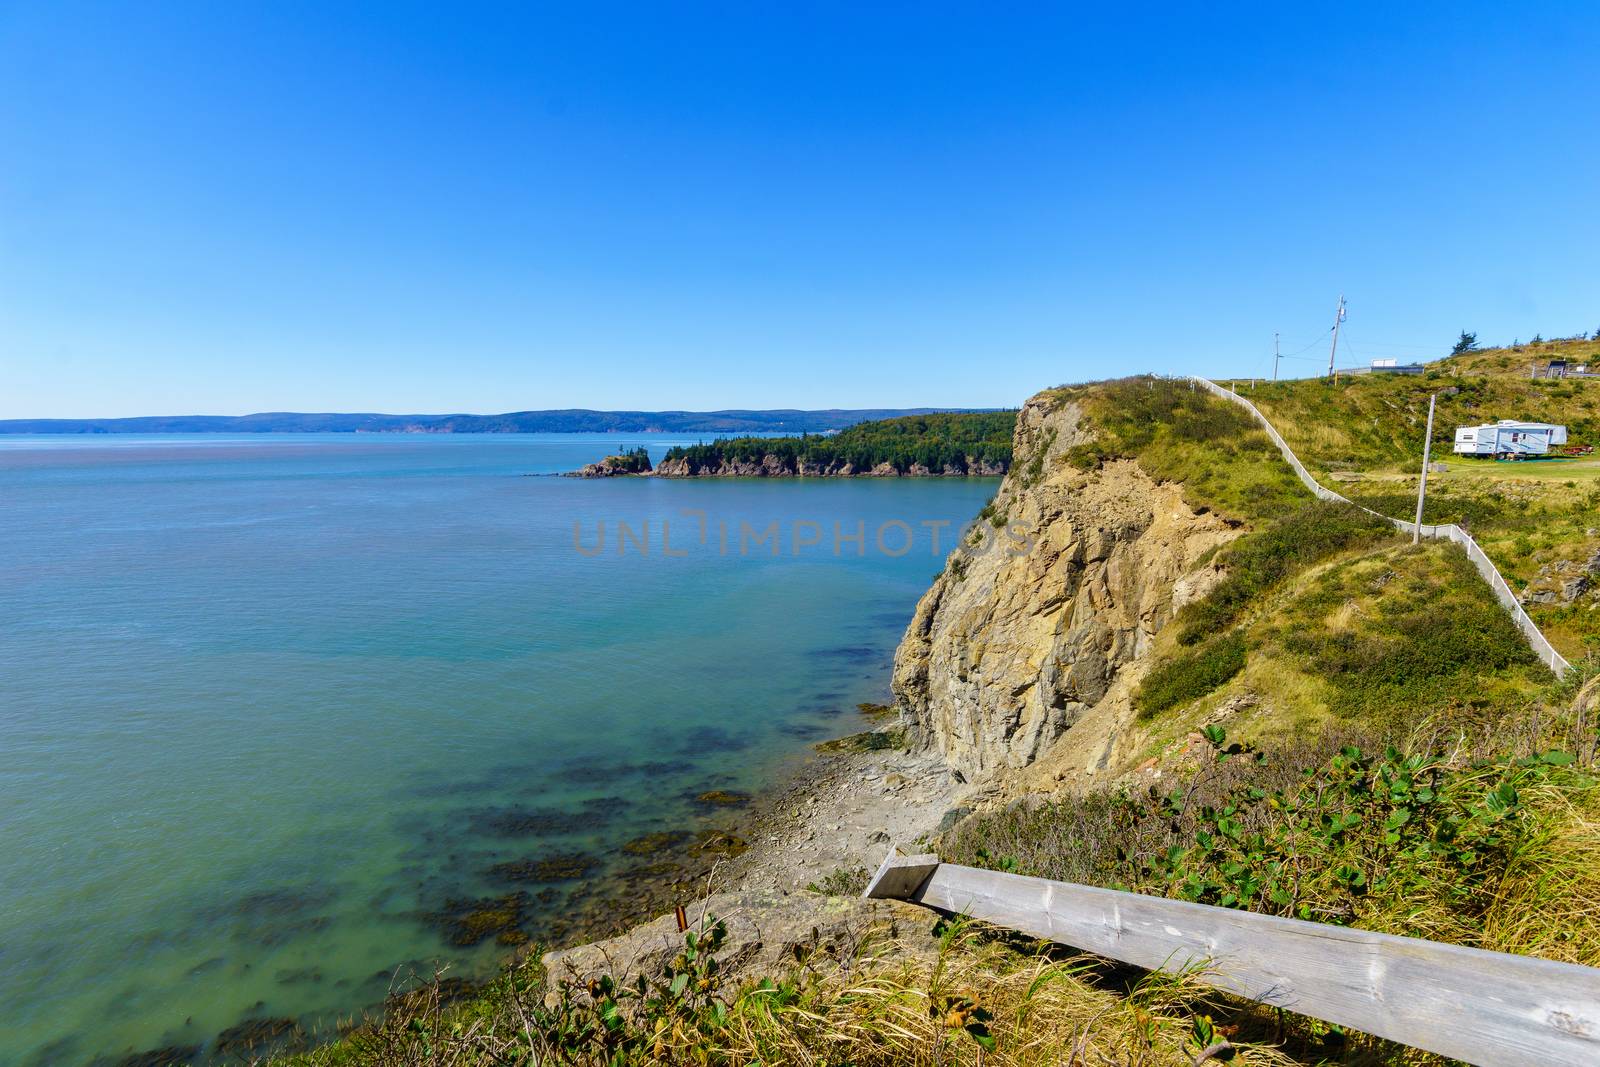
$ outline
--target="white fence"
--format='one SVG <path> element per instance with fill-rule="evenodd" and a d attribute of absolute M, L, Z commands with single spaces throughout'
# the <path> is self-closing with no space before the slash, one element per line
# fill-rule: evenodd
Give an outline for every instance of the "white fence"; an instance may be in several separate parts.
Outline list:
<path fill-rule="evenodd" d="M 1530 618 L 1502 576 L 1470 534 L 1456 524 L 1440 525 L 1421 524 L 1420 536 L 1431 539 L 1445 539 L 1461 545 L 1477 571 L 1490 586 L 1497 600 L 1510 614 L 1537 656 L 1559 677 L 1570 669 L 1570 663 L 1555 649 Z M 1202 377 L 1192 377 L 1193 381 L 1220 397 L 1238 404 L 1247 410 L 1263 428 L 1301 481 L 1320 499 L 1349 504 L 1390 523 L 1403 532 L 1411 533 L 1419 527 L 1414 521 L 1384 515 L 1358 504 L 1317 482 L 1276 429 L 1254 404 L 1234 391 Z"/>
<path fill-rule="evenodd" d="M 942 863 L 933 855 L 899 856 L 892 849 L 864 896 L 902 900 L 1000 925 L 1140 967 L 1184 973 L 1227 992 L 1484 1067 L 1559 1067 L 1600 1064 L 1600 971 L 1584 966 Z"/>

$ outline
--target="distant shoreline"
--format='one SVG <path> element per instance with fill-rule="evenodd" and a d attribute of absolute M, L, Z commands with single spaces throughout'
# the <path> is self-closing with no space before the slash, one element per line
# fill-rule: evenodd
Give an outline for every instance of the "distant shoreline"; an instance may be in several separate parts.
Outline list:
<path fill-rule="evenodd" d="M 458 414 L 299 413 L 274 412 L 235 416 L 190 415 L 87 419 L 0 419 L 0 435 L 102 435 L 148 433 L 175 434 L 235 433 L 258 434 L 303 433 L 386 433 L 411 434 L 494 433 L 634 433 L 779 434 L 827 433 L 865 422 L 914 415 L 995 410 L 991 409 L 922 407 L 897 409 L 728 409 L 709 411 L 605 411 L 593 409 L 545 409 L 486 415 Z"/>

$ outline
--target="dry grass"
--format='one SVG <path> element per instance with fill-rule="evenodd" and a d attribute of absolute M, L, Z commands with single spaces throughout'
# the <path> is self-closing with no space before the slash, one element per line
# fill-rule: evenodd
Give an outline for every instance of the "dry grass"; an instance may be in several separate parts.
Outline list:
<path fill-rule="evenodd" d="M 571 1043 L 556 1033 L 549 1001 L 567 997 L 580 1014 L 594 1003 L 591 993 L 569 987 L 552 996 L 535 982 L 510 976 L 482 999 L 452 1011 L 426 990 L 390 1004 L 387 1017 L 348 1036 L 340 1044 L 277 1062 L 278 1067 L 334 1067 L 339 1064 L 429 1067 L 656 1065 L 804 1065 L 808 1067 L 1014 1067 L 1191 1065 L 1204 1050 L 1222 1042 L 1235 1064 L 1270 1065 L 1303 1063 L 1270 1043 L 1281 1022 L 1275 1014 L 1221 997 L 1203 986 L 1198 975 L 1107 971 L 1102 960 L 1064 954 L 1048 946 L 1019 944 L 960 920 L 945 924 L 935 952 L 917 951 L 887 939 L 867 943 L 862 953 L 823 972 L 724 989 L 714 978 L 693 1017 L 651 1015 L 635 1005 L 624 1009 L 623 1028 L 643 1028 L 650 1038 L 634 1049 L 603 1038 Z"/>
<path fill-rule="evenodd" d="M 1292 1064 L 1299 1061 L 1270 1045 L 1278 1017 L 1207 991 L 1195 974 L 1124 974 L 1107 972 L 1102 961 L 1004 941 L 969 923 L 946 924 L 937 953 L 902 952 L 896 942 L 884 941 L 849 965 L 796 981 L 747 983 L 724 993 L 714 985 L 708 1002 L 722 1005 L 722 1021 L 707 1028 L 703 1020 L 631 1018 L 628 1025 L 650 1026 L 651 1040 L 628 1054 L 602 1040 L 565 1045 L 553 1035 L 538 985 L 503 982 L 495 997 L 453 1012 L 423 991 L 390 1006 L 389 1017 L 333 1046 L 277 1063 L 282 1067 L 385 1064 L 437 1067 L 484 1067 L 491 1064 L 565 1065 L 795 1064 L 807 1067 L 1012 1067 L 1071 1064 L 1131 1067 L 1194 1063 L 1201 1051 L 1224 1040 L 1235 1064 Z M 586 1001 L 590 993 L 566 989 L 566 995 Z"/>
<path fill-rule="evenodd" d="M 1484 947 L 1600 967 L 1600 790 L 1574 791 L 1547 785 L 1529 791 L 1524 800 L 1538 815 L 1538 832 L 1525 843 L 1504 873 L 1497 897 L 1485 917 L 1480 942 Z"/>
<path fill-rule="evenodd" d="M 1196 1017 L 1225 1007 L 1192 976 L 1146 975 L 1125 991 L 1095 982 L 1099 961 L 1024 952 L 985 937 L 975 927 L 953 925 L 933 960 L 892 951 L 880 960 L 868 960 L 857 978 L 837 974 L 820 982 L 792 1007 L 734 1012 L 741 1023 L 729 1062 L 816 1064 L 852 1063 L 860 1067 L 939 1067 L 943 1065 L 1190 1064 L 1199 1052 Z M 985 1013 L 994 1049 L 988 1050 L 962 1028 L 978 1009 Z M 1270 1049 L 1258 1046 L 1249 1049 L 1242 1062 L 1266 1064 L 1293 1062 Z M 739 1008 L 756 1003 L 745 993 Z"/>

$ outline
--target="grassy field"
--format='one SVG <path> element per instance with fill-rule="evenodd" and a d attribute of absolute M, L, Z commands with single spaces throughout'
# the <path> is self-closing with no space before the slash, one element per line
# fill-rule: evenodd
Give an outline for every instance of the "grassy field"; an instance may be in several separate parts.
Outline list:
<path fill-rule="evenodd" d="M 1590 483 L 1600 480 L 1600 454 L 1584 457 L 1556 457 L 1531 461 L 1500 462 L 1447 455 L 1439 459 L 1448 467 L 1445 474 L 1450 482 L 1477 480 L 1489 483 L 1524 481 Z M 1578 488 L 1575 484 L 1564 488 Z"/>
<path fill-rule="evenodd" d="M 1600 363 L 1600 342 L 1582 340 L 1470 353 L 1432 363 L 1424 375 L 1360 375 L 1332 382 L 1322 379 L 1235 385 L 1264 412 L 1315 475 L 1352 499 L 1390 515 L 1410 517 L 1414 510 L 1429 395 L 1438 395 L 1432 455 L 1446 470 L 1430 475 L 1426 522 L 1457 522 L 1469 529 L 1514 588 L 1530 594 L 1529 613 L 1561 652 L 1574 662 L 1600 653 L 1600 602 L 1592 591 L 1572 601 L 1562 600 L 1569 581 L 1582 575 L 1600 549 L 1600 457 L 1509 462 L 1457 459 L 1451 453 L 1455 427 L 1512 418 L 1561 423 L 1568 427 L 1570 444 L 1600 445 L 1600 379 L 1529 379 L 1528 366 L 1555 358 Z"/>
<path fill-rule="evenodd" d="M 1334 382 L 1321 378 L 1276 382 L 1231 382 L 1269 417 L 1308 466 L 1320 471 L 1411 472 L 1419 466 L 1429 397 L 1437 393 L 1434 452 L 1448 456 L 1455 426 L 1514 419 L 1563 423 L 1568 426 L 1571 443 L 1600 444 L 1600 379 L 1529 379 L 1528 364 L 1556 358 L 1600 361 L 1600 341 L 1554 343 L 1512 351 L 1501 349 L 1471 353 L 1431 363 L 1423 375 L 1373 374 L 1343 377 Z"/>

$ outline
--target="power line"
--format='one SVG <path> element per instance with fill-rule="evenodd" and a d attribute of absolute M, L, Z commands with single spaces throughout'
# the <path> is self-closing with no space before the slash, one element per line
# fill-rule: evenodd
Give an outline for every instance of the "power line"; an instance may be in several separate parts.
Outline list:
<path fill-rule="evenodd" d="M 1293 358 L 1315 346 L 1319 345 L 1325 341 L 1331 331 L 1331 327 L 1313 339 L 1293 352 L 1283 353 L 1282 358 Z"/>

